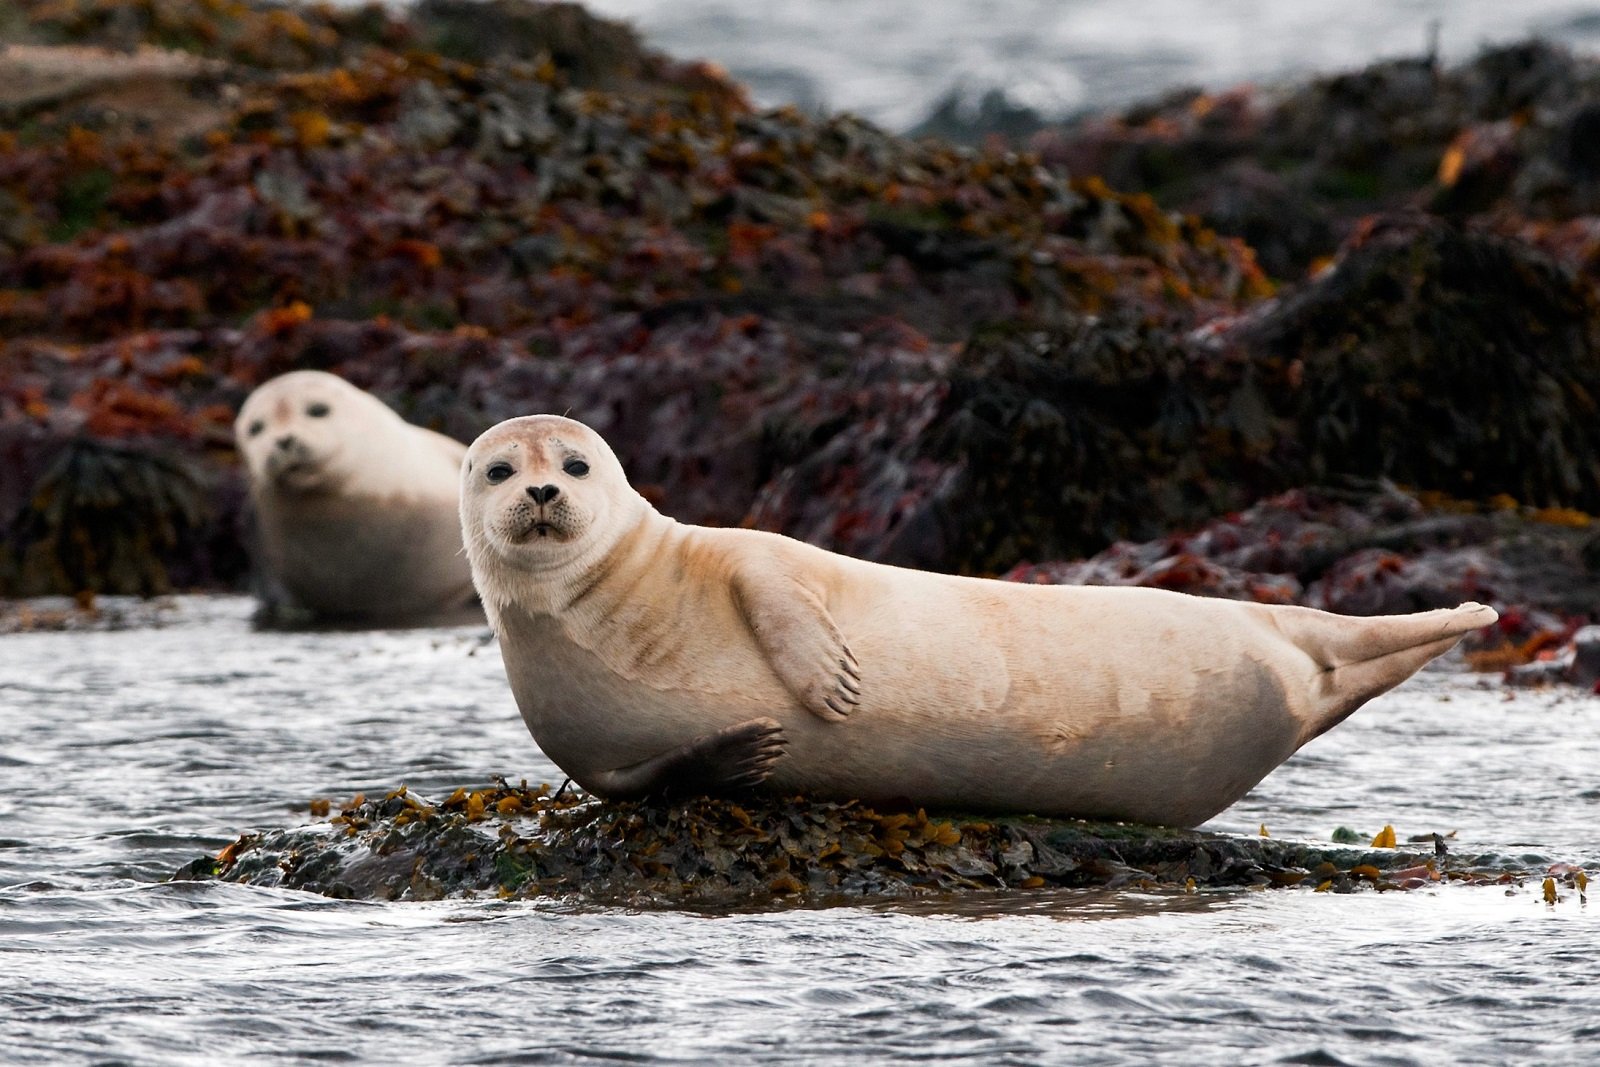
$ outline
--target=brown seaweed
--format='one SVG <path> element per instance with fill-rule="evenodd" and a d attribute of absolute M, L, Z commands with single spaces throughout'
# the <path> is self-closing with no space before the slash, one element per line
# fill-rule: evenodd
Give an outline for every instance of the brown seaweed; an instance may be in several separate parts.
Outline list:
<path fill-rule="evenodd" d="M 1395 848 L 1392 827 L 1382 847 L 1356 848 L 1110 823 L 880 811 L 862 805 L 789 799 L 697 799 L 676 804 L 602 803 L 580 795 L 505 784 L 477 789 L 461 788 L 443 802 L 430 802 L 401 787 L 379 800 L 358 796 L 324 825 L 241 835 L 214 857 L 199 858 L 174 876 L 300 889 L 340 898 L 414 900 L 482 896 L 652 908 L 811 907 L 989 891 L 1027 893 L 1059 888 L 1118 887 L 1189 892 L 1200 889 L 1291 887 L 1338 892 L 1409 889 L 1449 882 L 1514 884 L 1551 875 L 1576 888 L 1581 869 L 1487 854 L 1463 855 L 1446 848 L 1440 835 L 1422 835 L 1423 848 Z"/>

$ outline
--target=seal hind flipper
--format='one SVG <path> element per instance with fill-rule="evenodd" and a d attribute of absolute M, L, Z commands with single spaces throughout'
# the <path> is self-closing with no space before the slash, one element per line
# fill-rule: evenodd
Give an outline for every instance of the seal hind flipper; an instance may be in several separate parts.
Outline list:
<path fill-rule="evenodd" d="M 696 737 L 668 751 L 624 767 L 586 775 L 580 782 L 588 791 L 609 799 L 623 800 L 663 794 L 702 795 L 756 787 L 767 779 L 785 750 L 786 742 L 781 725 L 771 718 L 757 718 Z"/>
<path fill-rule="evenodd" d="M 788 576 L 776 581 L 764 571 L 756 574 L 737 574 L 734 583 L 735 600 L 766 660 L 785 686 L 808 711 L 827 721 L 844 721 L 860 703 L 862 690 L 859 665 L 844 636 L 822 599 L 800 582 Z"/>
<path fill-rule="evenodd" d="M 1402 615 L 1372 616 L 1351 616 L 1337 615 L 1308 608 L 1277 608 L 1270 617 L 1281 632 L 1326 670 L 1383 658 L 1391 654 L 1451 637 L 1459 637 L 1470 631 L 1493 623 L 1498 617 L 1496 611 L 1485 605 L 1469 602 L 1456 607 Z"/>
<path fill-rule="evenodd" d="M 1429 661 L 1452 648 L 1467 632 L 1493 623 L 1499 617 L 1491 607 L 1469 602 L 1457 607 L 1396 616 L 1353 617 L 1332 615 L 1307 609 L 1303 612 L 1281 610 L 1273 616 L 1281 632 L 1309 655 L 1321 670 L 1317 680 L 1318 707 L 1301 743 L 1332 728 L 1367 701 L 1403 682 Z"/>

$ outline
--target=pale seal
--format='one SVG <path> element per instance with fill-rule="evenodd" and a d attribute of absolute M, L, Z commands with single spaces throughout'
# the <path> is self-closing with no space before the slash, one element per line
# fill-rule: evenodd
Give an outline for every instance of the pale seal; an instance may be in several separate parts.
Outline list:
<path fill-rule="evenodd" d="M 235 423 L 236 441 L 247 465 L 269 601 L 282 599 L 328 620 L 399 621 L 425 619 L 473 609 L 470 572 L 461 547 L 457 500 L 459 469 L 466 447 L 455 440 L 405 421 L 378 399 L 329 373 L 297 370 L 265 382 L 247 398 Z"/>
<path fill-rule="evenodd" d="M 606 797 L 763 784 L 774 791 L 944 808 L 1110 818 L 1184 826 L 1198 824 L 1230 805 L 1297 749 L 1497 615 L 1479 604 L 1398 617 L 1352 618 L 1307 609 L 1207 599 L 1160 590 L 1028 585 L 915 571 L 856 560 L 772 533 L 682 525 L 656 512 L 628 483 L 616 457 L 598 434 L 569 419 L 537 415 L 503 422 L 474 441 L 462 470 L 461 515 L 468 556 L 522 716 L 541 749 L 581 786 Z"/>

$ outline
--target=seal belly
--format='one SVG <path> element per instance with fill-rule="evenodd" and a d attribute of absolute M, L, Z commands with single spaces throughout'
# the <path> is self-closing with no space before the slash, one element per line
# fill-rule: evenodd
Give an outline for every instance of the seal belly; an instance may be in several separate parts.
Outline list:
<path fill-rule="evenodd" d="M 847 723 L 797 725 L 788 756 L 772 775 L 776 788 L 974 810 L 1002 810 L 1194 824 L 1234 802 L 1296 749 L 1300 730 L 1279 671 L 1235 644 L 1226 618 L 1232 607 L 1218 602 L 1220 633 L 1200 655 L 1192 642 L 1175 641 L 1158 615 L 1132 624 L 1113 618 L 1098 619 L 1096 599 L 1062 596 L 1066 589 L 1039 589 L 1020 598 L 948 579 L 932 609 L 925 591 L 909 604 L 893 596 L 879 598 L 859 629 L 870 634 L 900 634 L 904 639 L 860 648 L 866 700 Z"/>
<path fill-rule="evenodd" d="M 650 644 L 661 658 L 652 660 L 629 654 L 620 660 L 614 649 L 586 647 L 572 639 L 562 622 L 551 616 L 534 616 L 513 606 L 500 612 L 500 646 L 508 677 L 523 720 L 543 753 L 580 781 L 589 773 L 624 767 L 658 755 L 668 746 L 764 714 L 787 713 L 792 699 L 776 680 L 729 692 L 724 680 L 733 660 L 745 675 L 752 675 L 756 652 L 735 642 L 704 643 L 695 627 L 675 627 L 641 642 L 639 629 L 621 626 L 628 652 Z M 687 675 L 677 668 L 678 661 L 698 662 L 700 669 Z"/>

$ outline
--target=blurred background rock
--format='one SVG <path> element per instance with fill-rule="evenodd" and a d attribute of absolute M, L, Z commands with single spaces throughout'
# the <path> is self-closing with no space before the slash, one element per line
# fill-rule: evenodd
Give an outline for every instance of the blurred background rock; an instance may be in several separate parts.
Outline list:
<path fill-rule="evenodd" d="M 632 9 L 654 37 L 567 4 L 433 0 L 413 8 L 265 6 L 206 0 L 3 0 L 0 66 L 0 595 L 242 588 L 248 568 L 242 482 L 227 427 L 240 400 L 263 379 L 304 366 L 337 372 L 415 421 L 464 439 L 515 413 L 564 410 L 606 433 L 646 496 L 684 521 L 762 526 L 870 558 L 982 575 L 1090 556 L 1121 540 L 1152 543 L 1290 489 L 1354 478 L 1470 509 L 1583 531 L 1600 504 L 1599 164 L 1600 62 L 1547 40 L 1472 50 L 1466 41 L 1552 26 L 1575 40 L 1597 28 L 1572 5 L 1428 7 L 1374 17 L 1361 44 L 1394 52 L 1364 69 L 1218 90 L 1222 80 L 1339 64 L 1360 16 L 1319 37 L 1296 15 L 1255 11 L 1261 48 L 1242 48 L 1243 7 L 1188 30 L 1189 60 L 1146 33 L 1127 78 L 1163 92 L 1119 110 L 1063 118 L 1084 104 L 1121 103 L 1116 87 L 1016 120 L 1015 92 L 960 133 L 974 144 L 899 135 L 851 115 L 760 108 L 776 90 L 696 60 L 735 31 L 668 58 L 661 9 Z M 948 53 L 904 42 L 928 109 L 961 70 L 949 53 L 1011 46 L 1072 76 L 1107 35 L 1105 4 L 1068 4 L 1026 41 L 939 22 Z M 719 8 L 689 6 L 675 18 L 721 27 Z M 850 105 L 851 76 L 829 70 L 833 103 Z M 863 108 L 893 128 L 916 117 Z"/>

